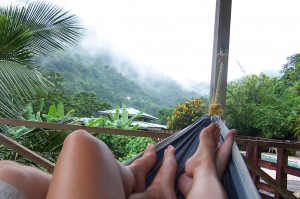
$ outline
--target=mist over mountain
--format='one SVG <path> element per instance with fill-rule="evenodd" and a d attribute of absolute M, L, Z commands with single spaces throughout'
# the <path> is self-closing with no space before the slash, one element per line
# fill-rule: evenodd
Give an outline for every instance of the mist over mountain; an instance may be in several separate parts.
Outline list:
<path fill-rule="evenodd" d="M 148 66 L 141 66 L 135 65 L 125 58 L 114 54 L 108 50 L 93 50 L 92 53 L 81 46 L 77 48 L 61 53 L 55 55 L 50 58 L 45 58 L 40 62 L 43 70 L 54 69 L 64 75 L 63 90 L 71 94 L 77 93 L 81 91 L 94 91 L 100 99 L 109 101 L 112 105 L 121 105 L 132 106 L 138 109 L 146 111 L 151 114 L 156 115 L 158 109 L 165 107 L 175 107 L 177 104 L 193 97 L 200 97 L 199 93 L 185 89 L 173 79 L 155 70 Z"/>

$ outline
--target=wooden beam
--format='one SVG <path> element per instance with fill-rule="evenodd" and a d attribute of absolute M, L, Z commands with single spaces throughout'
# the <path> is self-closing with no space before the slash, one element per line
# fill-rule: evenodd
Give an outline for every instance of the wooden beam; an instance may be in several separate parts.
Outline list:
<path fill-rule="evenodd" d="M 258 166 L 254 164 L 253 163 L 252 161 L 244 156 L 241 157 L 243 157 L 246 164 L 248 168 L 262 179 L 267 183 L 279 193 L 284 197 L 287 198 L 296 199 L 296 198 L 291 191 L 287 190 L 286 188 L 281 186 L 281 185 L 265 172 Z"/>
<path fill-rule="evenodd" d="M 221 49 L 227 56 L 223 65 L 222 75 L 221 78 L 220 85 L 219 102 L 222 106 L 225 111 L 226 97 L 227 80 L 228 66 L 229 48 L 230 30 L 231 14 L 231 10 L 232 0 L 216 0 L 215 22 L 214 33 L 213 53 L 212 60 L 211 80 L 210 93 L 210 102 L 213 103 L 215 98 L 216 91 L 219 73 L 220 69 L 220 65 L 218 59 L 218 52 L 219 54 Z"/>
<path fill-rule="evenodd" d="M 53 172 L 55 165 L 55 164 L 46 159 L 32 151 L 13 140 L 0 133 L 0 143 L 1 143 L 14 151 L 20 154 L 36 163 L 41 166 L 47 169 L 48 171 Z"/>
<path fill-rule="evenodd" d="M 120 135 L 133 136 L 147 137 L 154 138 L 161 138 L 163 139 L 170 136 L 171 134 L 166 132 L 171 132 L 169 131 L 165 131 L 163 130 L 158 132 L 156 131 L 144 131 L 132 130 L 116 129 L 108 128 L 94 127 L 77 125 L 67 124 L 61 124 L 45 122 L 37 122 L 24 120 L 12 119 L 4 118 L 0 118 L 0 124 L 15 126 L 37 127 L 38 128 L 51 129 L 60 130 L 73 131 L 81 129 L 86 131 L 90 133 L 96 133 Z"/>

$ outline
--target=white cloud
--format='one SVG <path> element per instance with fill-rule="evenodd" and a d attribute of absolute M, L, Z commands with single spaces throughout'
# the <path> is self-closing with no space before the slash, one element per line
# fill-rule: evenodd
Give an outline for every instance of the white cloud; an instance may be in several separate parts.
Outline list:
<path fill-rule="evenodd" d="M 159 70 L 182 82 L 188 79 L 192 82 L 210 82 L 215 6 L 215 1 L 207 0 L 126 0 L 87 0 L 83 1 L 73 0 L 54 0 L 53 2 L 66 8 L 80 17 L 88 29 L 92 27 L 98 34 L 98 39 L 94 44 L 109 46 L 113 52 L 122 54 L 141 66 L 147 65 Z M 299 22 L 300 18 L 300 0 L 275 0 L 271 1 L 250 0 L 246 1 L 232 1 L 232 13 L 228 80 L 239 78 L 244 75 L 241 71 L 237 60 L 248 74 L 258 74 L 264 71 L 278 71 L 285 62 L 287 56 L 300 52 Z"/>

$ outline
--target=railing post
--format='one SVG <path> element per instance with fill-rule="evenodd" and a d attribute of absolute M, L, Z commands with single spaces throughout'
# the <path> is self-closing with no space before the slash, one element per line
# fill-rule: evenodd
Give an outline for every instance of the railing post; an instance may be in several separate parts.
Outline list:
<path fill-rule="evenodd" d="M 277 151 L 277 165 L 276 176 L 276 180 L 283 188 L 287 189 L 287 175 L 288 174 L 284 173 L 284 168 L 287 164 L 288 166 L 288 151 L 283 148 L 278 148 Z M 277 199 L 281 199 L 283 198 L 276 190 L 275 197 Z"/>
<path fill-rule="evenodd" d="M 253 148 L 253 161 L 255 165 L 259 166 L 258 164 L 259 160 L 261 157 L 261 150 L 259 146 L 255 145 Z M 260 181 L 260 177 L 256 175 L 254 175 L 253 181 L 256 186 L 257 186 L 258 182 Z"/>
<path fill-rule="evenodd" d="M 256 166 L 258 166 L 258 160 L 260 157 L 260 148 L 256 145 L 252 146 L 248 145 L 246 147 L 246 158 L 247 158 Z M 250 171 L 249 170 L 252 179 L 255 185 L 257 185 L 257 184 L 259 180 L 259 178 L 254 172 Z"/>

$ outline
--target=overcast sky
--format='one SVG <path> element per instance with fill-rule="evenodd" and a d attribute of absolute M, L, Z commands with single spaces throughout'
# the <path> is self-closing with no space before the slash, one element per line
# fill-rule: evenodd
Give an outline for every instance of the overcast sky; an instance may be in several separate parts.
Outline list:
<path fill-rule="evenodd" d="M 189 79 L 195 82 L 210 82 L 214 24 L 215 6 L 216 2 L 212 0 L 86 0 L 51 0 L 56 4 L 60 5 L 80 17 L 88 30 L 93 30 L 97 35 L 97 39 L 93 39 L 93 43 L 88 44 L 92 47 L 96 44 L 126 57 L 139 66 L 150 66 L 163 72 L 182 82 Z M 228 79 L 232 80 L 243 76 L 238 61 L 247 74 L 258 74 L 262 72 L 266 72 L 273 75 L 278 74 L 287 57 L 295 53 L 300 53 L 300 0 L 249 0 L 237 1 L 233 0 L 232 7 L 231 33 L 229 55 L 229 70 Z M 2 5 L 9 4 L 9 0 L 2 0 Z"/>

